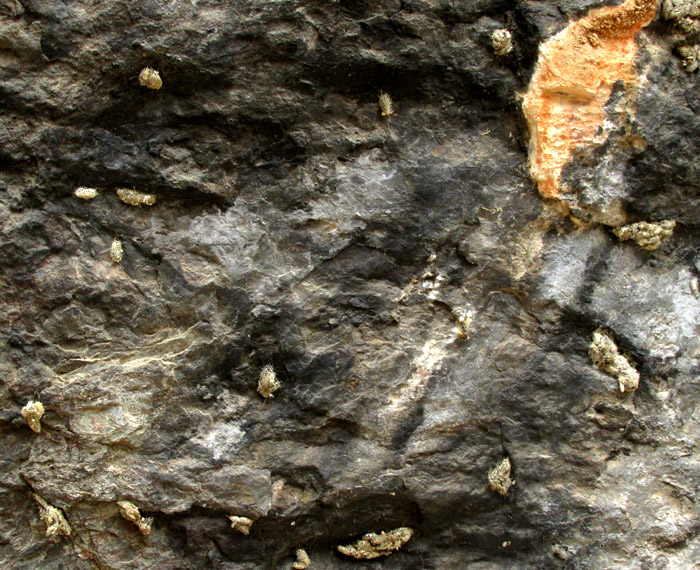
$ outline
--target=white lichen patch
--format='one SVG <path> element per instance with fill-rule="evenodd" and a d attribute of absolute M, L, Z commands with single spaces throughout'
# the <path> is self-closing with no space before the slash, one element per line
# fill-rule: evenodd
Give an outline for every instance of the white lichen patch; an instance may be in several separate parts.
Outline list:
<path fill-rule="evenodd" d="M 110 248 L 110 257 L 113 263 L 118 264 L 122 261 L 123 257 L 123 248 L 122 243 L 118 238 L 114 238 Z"/>
<path fill-rule="evenodd" d="M 613 229 L 613 233 L 622 241 L 633 239 L 641 248 L 651 251 L 657 249 L 665 239 L 672 235 L 676 224 L 675 220 L 666 220 L 658 222 L 640 222 Z"/>
<path fill-rule="evenodd" d="M 144 535 L 150 534 L 153 521 L 153 519 L 149 517 L 142 517 L 138 508 L 136 505 L 128 501 L 120 501 L 116 503 L 119 507 L 121 516 L 126 520 L 131 522 L 137 526 L 140 532 Z"/>
<path fill-rule="evenodd" d="M 155 205 L 157 197 L 155 195 L 141 192 L 134 189 L 122 188 L 117 188 L 116 192 L 121 201 L 128 204 L 137 206 L 146 205 Z"/>
<path fill-rule="evenodd" d="M 394 105 L 392 100 L 389 94 L 382 91 L 379 96 L 379 105 L 382 116 L 389 116 L 395 113 Z"/>
<path fill-rule="evenodd" d="M 392 554 L 395 551 L 401 548 L 413 535 L 413 529 L 406 527 L 401 527 L 387 532 L 382 531 L 380 534 L 372 533 L 365 534 L 361 539 L 350 545 L 341 545 L 336 548 L 342 554 L 359 559 L 371 559 Z"/>
<path fill-rule="evenodd" d="M 304 549 L 296 549 L 296 561 L 292 565 L 293 570 L 306 570 L 310 565 L 310 559 L 308 555 Z"/>
<path fill-rule="evenodd" d="M 248 535 L 251 527 L 254 521 L 248 517 L 240 516 L 229 516 L 231 523 L 231 528 L 244 535 Z"/>
<path fill-rule="evenodd" d="M 85 187 L 79 187 L 74 190 L 73 195 L 78 198 L 86 200 L 94 199 L 98 194 L 97 190 L 93 188 Z"/>
<path fill-rule="evenodd" d="M 495 467 L 488 472 L 488 480 L 490 487 L 504 497 L 513 483 L 510 478 L 511 468 L 510 458 L 506 457 Z"/>
<path fill-rule="evenodd" d="M 281 384 L 277 378 L 276 373 L 272 365 L 268 364 L 262 368 L 259 378 L 257 392 L 266 399 L 273 397 L 273 393 L 281 387 Z"/>
<path fill-rule="evenodd" d="M 141 86 L 151 89 L 157 90 L 161 88 L 163 84 L 162 80 L 158 71 L 148 67 L 142 69 L 139 75 L 139 82 Z"/>
<path fill-rule="evenodd" d="M 72 529 L 61 510 L 51 505 L 39 495 L 35 493 L 33 495 L 39 506 L 39 515 L 41 519 L 46 525 L 46 536 L 50 542 L 55 542 L 59 540 L 63 537 L 67 537 L 71 535 Z"/>
<path fill-rule="evenodd" d="M 425 391 L 428 380 L 433 372 L 437 368 L 447 355 L 447 345 L 454 341 L 454 337 L 428 340 L 424 345 L 421 352 L 413 362 L 414 370 L 406 382 L 401 384 L 394 394 L 390 398 L 384 413 L 387 418 L 394 418 L 422 396 Z"/>
<path fill-rule="evenodd" d="M 221 422 L 213 425 L 208 432 L 194 440 L 210 451 L 214 460 L 219 460 L 235 452 L 244 437 L 245 433 L 238 425 Z"/>
<path fill-rule="evenodd" d="M 598 329 L 593 334 L 593 339 L 589 349 L 589 355 L 594 363 L 595 367 L 617 378 L 621 392 L 634 391 L 638 388 L 640 376 L 636 369 L 632 366 L 626 357 L 620 354 L 617 346 L 609 334 L 602 329 Z"/>
<path fill-rule="evenodd" d="M 512 33 L 506 29 L 500 29 L 494 31 L 491 36 L 492 45 L 496 55 L 501 56 L 505 56 L 513 51 Z"/>
<path fill-rule="evenodd" d="M 32 430 L 37 433 L 41 433 L 41 423 L 40 421 L 45 412 L 43 404 L 39 401 L 35 401 L 31 400 L 21 409 L 21 414 L 25 419 Z"/>

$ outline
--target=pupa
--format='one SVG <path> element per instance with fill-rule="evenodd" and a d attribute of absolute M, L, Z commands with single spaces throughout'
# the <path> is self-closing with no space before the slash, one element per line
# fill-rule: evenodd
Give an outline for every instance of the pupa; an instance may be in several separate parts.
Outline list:
<path fill-rule="evenodd" d="M 260 373 L 257 390 L 259 394 L 266 399 L 273 397 L 273 393 L 281 387 L 281 384 L 277 378 L 273 365 L 269 364 L 263 367 Z"/>
<path fill-rule="evenodd" d="M 156 195 L 144 193 L 134 189 L 122 188 L 117 188 L 116 192 L 120 200 L 128 204 L 136 206 L 147 205 L 152 205 L 156 203 Z"/>
<path fill-rule="evenodd" d="M 145 87 L 150 89 L 157 90 L 161 88 L 163 84 L 162 80 L 158 71 L 153 69 L 149 67 L 145 67 L 139 74 L 139 82 L 141 86 Z"/>
<path fill-rule="evenodd" d="M 74 190 L 73 195 L 77 198 L 88 200 L 94 199 L 98 194 L 97 190 L 93 188 L 85 187 L 79 187 Z"/>
<path fill-rule="evenodd" d="M 382 116 L 389 116 L 395 113 L 393 102 L 389 94 L 385 92 L 380 92 L 379 99 L 379 105 Z"/>
<path fill-rule="evenodd" d="M 122 242 L 118 238 L 114 238 L 110 248 L 110 257 L 113 263 L 118 264 L 122 262 L 123 256 L 123 249 Z"/>

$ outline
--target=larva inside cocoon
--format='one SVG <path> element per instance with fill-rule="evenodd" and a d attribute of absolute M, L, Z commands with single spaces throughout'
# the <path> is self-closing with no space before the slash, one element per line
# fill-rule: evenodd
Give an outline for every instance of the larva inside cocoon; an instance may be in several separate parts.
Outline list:
<path fill-rule="evenodd" d="M 162 80 L 158 71 L 148 67 L 142 69 L 139 75 L 139 82 L 141 86 L 151 89 L 157 90 L 161 88 L 163 84 Z"/>
<path fill-rule="evenodd" d="M 392 100 L 389 94 L 384 92 L 380 92 L 379 99 L 379 105 L 381 112 L 381 116 L 390 116 L 395 112 Z"/>
<path fill-rule="evenodd" d="M 122 188 L 117 188 L 116 192 L 119 198 L 125 203 L 136 206 L 147 205 L 152 205 L 156 203 L 156 195 L 144 193 L 134 189 Z"/>
<path fill-rule="evenodd" d="M 78 198 L 88 200 L 95 198 L 98 194 L 97 190 L 93 188 L 85 187 L 79 187 L 74 190 L 73 195 Z"/>
<path fill-rule="evenodd" d="M 277 391 L 281 386 L 281 384 L 277 378 L 275 371 L 272 365 L 268 364 L 261 370 L 257 389 L 258 393 L 266 399 L 273 397 L 273 392 Z"/>
<path fill-rule="evenodd" d="M 110 257 L 112 261 L 116 264 L 118 264 L 122 261 L 123 257 L 123 249 L 122 242 L 118 238 L 114 238 L 110 248 Z"/>

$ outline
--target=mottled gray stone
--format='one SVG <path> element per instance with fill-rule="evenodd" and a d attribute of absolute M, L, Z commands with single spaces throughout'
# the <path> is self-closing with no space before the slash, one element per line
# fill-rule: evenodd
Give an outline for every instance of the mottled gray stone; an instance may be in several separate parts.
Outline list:
<path fill-rule="evenodd" d="M 642 76 L 634 116 L 617 115 L 615 93 L 607 108 L 614 128 L 608 143 L 574 158 L 563 175 L 578 193 L 565 198 L 589 225 L 577 225 L 541 201 L 528 174 L 528 134 L 519 108 L 540 43 L 600 1 L 280 1 L 114 2 L 25 0 L 0 5 L 0 290 L 5 324 L 0 330 L 0 567 L 15 569 L 199 569 L 240 570 L 290 568 L 300 547 L 310 555 L 311 568 L 628 569 L 690 568 L 700 556 L 698 490 L 699 246 L 697 76 L 686 72 L 675 50 L 675 25 L 661 19 L 642 31 L 638 66 Z M 596 369 L 588 354 L 591 334 L 604 326 L 641 375 L 637 392 L 621 394 L 615 378 Z M 341 556 L 335 547 L 400 526 L 415 530 L 403 548 L 370 563 Z M 619 240 L 603 225 L 677 219 L 675 232 L 653 253 Z M 33 493 L 64 513 L 73 534 L 48 543 Z M 490 490 L 487 472 L 508 456 L 513 484 L 504 498 Z M 153 524 L 147 537 L 120 515 L 118 501 L 131 501 Z M 272 364 L 282 387 L 266 402 L 256 393 L 260 370 Z M 113 190 L 119 187 L 155 194 L 156 204 L 140 207 L 122 203 Z M 20 416 L 23 405 L 38 398 L 46 409 L 39 434 Z M 498 58 L 490 38 L 498 28 L 512 31 L 513 52 Z M 160 71 L 162 89 L 143 89 L 137 77 L 144 67 Z M 254 519 L 248 536 L 231 529 L 230 515 Z M 380 91 L 391 95 L 395 112 L 382 118 L 378 103 Z M 112 264 L 108 249 L 116 237 L 124 244 L 121 265 Z M 99 190 L 88 202 L 72 195 L 80 185 Z M 467 333 L 458 317 L 472 311 Z"/>

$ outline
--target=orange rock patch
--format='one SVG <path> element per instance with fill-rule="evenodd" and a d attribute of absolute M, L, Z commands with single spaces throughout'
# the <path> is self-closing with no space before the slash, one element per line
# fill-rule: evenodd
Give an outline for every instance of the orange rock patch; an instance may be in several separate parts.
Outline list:
<path fill-rule="evenodd" d="M 523 103 L 524 113 L 530 129 L 530 170 L 542 196 L 555 199 L 559 194 L 561 173 L 577 148 L 602 143 L 608 135 L 604 127 L 605 109 L 615 83 L 622 80 L 627 90 L 636 88 L 637 79 L 634 67 L 634 61 L 637 51 L 635 35 L 654 18 L 658 0 L 628 0 L 618 6 L 595 9 L 540 46 L 538 62 Z"/>

